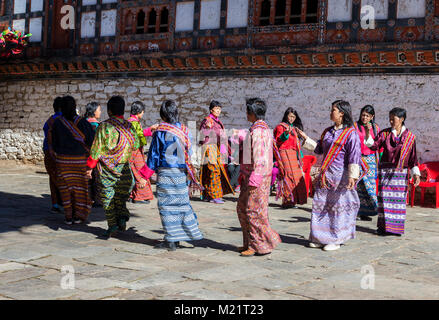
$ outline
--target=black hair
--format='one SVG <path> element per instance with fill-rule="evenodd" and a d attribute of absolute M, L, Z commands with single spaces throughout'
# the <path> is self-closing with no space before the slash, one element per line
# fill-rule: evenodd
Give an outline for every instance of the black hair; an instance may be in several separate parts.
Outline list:
<path fill-rule="evenodd" d="M 373 116 L 372 120 L 369 122 L 372 124 L 372 128 L 375 136 L 377 135 L 377 132 L 375 124 L 375 111 L 373 106 L 371 105 L 366 105 L 361 109 L 359 119 L 357 122 L 358 127 L 364 125 L 361 120 L 362 113 L 365 112 Z"/>
<path fill-rule="evenodd" d="M 332 106 L 335 106 L 338 110 L 344 114 L 343 117 L 343 126 L 344 128 L 348 127 L 352 127 L 354 124 L 351 109 L 349 102 L 342 100 L 337 100 L 332 103 Z"/>
<path fill-rule="evenodd" d="M 389 112 L 389 116 L 393 115 L 399 118 L 404 118 L 402 125 L 405 125 L 405 121 L 407 118 L 407 113 L 405 109 L 403 108 L 395 107 Z"/>
<path fill-rule="evenodd" d="M 63 117 L 64 117 L 68 120 L 72 121 L 77 115 L 76 108 L 76 103 L 75 99 L 71 96 L 64 96 L 62 99 L 62 105 L 61 110 Z"/>
<path fill-rule="evenodd" d="M 301 130 L 303 130 L 303 125 L 298 113 L 294 108 L 290 107 L 286 109 L 286 110 L 283 117 L 282 122 L 289 124 L 288 119 L 289 114 L 292 113 L 294 114 L 296 118 L 294 122 L 293 121 L 293 125 Z"/>
<path fill-rule="evenodd" d="M 100 105 L 96 102 L 91 102 L 86 105 L 86 110 L 84 114 L 84 117 L 87 118 L 91 118 L 95 117 L 95 113 L 99 106 Z"/>
<path fill-rule="evenodd" d="M 136 101 L 132 103 L 131 108 L 130 114 L 131 113 L 133 115 L 137 115 L 141 113 L 141 112 L 145 110 L 145 105 L 140 101 Z"/>
<path fill-rule="evenodd" d="M 264 120 L 267 108 L 265 101 L 259 98 L 251 98 L 246 100 L 247 112 L 249 114 L 254 114 L 258 120 Z"/>
<path fill-rule="evenodd" d="M 107 103 L 108 112 L 109 111 L 110 111 L 112 115 L 118 116 L 122 116 L 124 115 L 125 107 L 125 102 L 123 98 L 124 97 L 118 96 L 112 96 Z"/>
<path fill-rule="evenodd" d="M 175 101 L 171 100 L 165 100 L 162 104 L 160 110 L 160 115 L 163 120 L 171 124 L 175 124 L 175 123 L 179 122 L 179 117 L 177 105 L 176 105 Z"/>
<path fill-rule="evenodd" d="M 213 110 L 212 109 L 216 107 L 221 107 L 222 109 L 222 107 L 221 103 L 215 100 L 212 100 L 209 107 L 209 111 Z"/>
<path fill-rule="evenodd" d="M 62 97 L 56 97 L 54 100 L 53 105 L 53 109 L 55 113 L 56 113 L 61 111 L 62 103 Z"/>

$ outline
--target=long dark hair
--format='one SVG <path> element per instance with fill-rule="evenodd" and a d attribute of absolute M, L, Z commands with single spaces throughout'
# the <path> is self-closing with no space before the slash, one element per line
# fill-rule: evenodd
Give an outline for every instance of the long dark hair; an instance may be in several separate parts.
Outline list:
<path fill-rule="evenodd" d="M 95 113 L 99 106 L 100 105 L 96 102 L 91 102 L 86 105 L 86 110 L 84 116 L 86 118 L 93 118 L 95 117 Z"/>
<path fill-rule="evenodd" d="M 62 104 L 61 111 L 64 118 L 71 121 L 77 116 L 76 109 L 76 103 L 75 99 L 71 96 L 64 96 L 62 99 Z"/>
<path fill-rule="evenodd" d="M 334 106 L 341 112 L 343 112 L 343 128 L 355 126 L 354 125 L 354 123 L 351 110 L 351 106 L 350 106 L 349 102 L 342 100 L 337 100 L 332 103 L 332 106 Z"/>
<path fill-rule="evenodd" d="M 171 100 L 165 100 L 162 104 L 160 110 L 160 115 L 163 120 L 171 124 L 175 124 L 175 123 L 179 122 L 179 117 L 177 105 L 176 105 L 175 101 Z"/>
<path fill-rule="evenodd" d="M 294 114 L 296 118 L 294 122 L 293 121 L 293 125 L 301 130 L 303 130 L 303 125 L 301 119 L 298 114 L 298 113 L 294 108 L 290 107 L 288 108 L 287 108 L 282 119 L 282 122 L 289 124 L 288 119 L 289 114 L 292 113 Z"/>
<path fill-rule="evenodd" d="M 360 126 L 364 125 L 362 121 L 361 120 L 362 113 L 365 112 L 373 116 L 372 120 L 370 122 L 372 125 L 373 130 L 375 137 L 377 134 L 376 126 L 375 123 L 375 114 L 374 107 L 371 105 L 366 105 L 361 109 L 359 119 L 357 122 L 358 127 L 360 128 Z"/>

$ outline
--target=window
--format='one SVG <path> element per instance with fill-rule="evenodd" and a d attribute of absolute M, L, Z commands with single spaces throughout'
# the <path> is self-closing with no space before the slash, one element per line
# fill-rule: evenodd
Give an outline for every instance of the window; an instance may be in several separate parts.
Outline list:
<path fill-rule="evenodd" d="M 167 8 L 166 7 L 162 9 L 160 16 L 160 32 L 168 32 L 168 28 L 169 12 Z"/>
<path fill-rule="evenodd" d="M 81 18 L 81 38 L 94 38 L 95 36 L 96 13 L 96 12 L 92 11 L 94 12 L 83 12 Z"/>
<path fill-rule="evenodd" d="M 259 26 L 266 26 L 272 24 L 271 21 L 274 21 L 274 25 L 296 24 L 313 23 L 318 23 L 318 0 L 265 0 L 261 2 L 261 7 L 259 21 Z M 274 15 L 273 17 L 271 8 L 274 4 Z"/>
<path fill-rule="evenodd" d="M 189 1 L 191 2 L 178 2 L 177 4 L 176 17 L 175 30 L 176 32 L 189 31 L 193 31 L 194 25 L 194 1 Z"/>
<path fill-rule="evenodd" d="M 38 18 L 34 18 L 30 19 L 29 27 L 29 31 L 32 35 L 30 38 L 30 42 L 41 42 L 42 38 L 42 18 L 40 17 Z"/>
<path fill-rule="evenodd" d="M 286 0 L 278 0 L 276 1 L 275 14 L 275 25 L 282 25 L 286 23 L 285 19 L 286 13 Z"/>
<path fill-rule="evenodd" d="M 117 12 L 116 8 L 111 10 L 103 10 L 101 13 L 101 36 L 115 36 L 116 32 L 116 24 Z"/>
<path fill-rule="evenodd" d="M 34 12 L 43 11 L 43 0 L 32 0 L 31 3 L 31 12 Z"/>
<path fill-rule="evenodd" d="M 156 32 L 156 28 L 157 14 L 154 8 L 150 11 L 149 15 L 148 24 L 148 28 L 147 32 L 150 33 L 154 33 Z"/>
<path fill-rule="evenodd" d="M 415 18 L 421 18 L 425 17 L 426 9 L 426 0 L 400 0 L 398 1 L 397 10 L 397 17 L 398 19 Z"/>
<path fill-rule="evenodd" d="M 309 0 L 307 1 L 306 2 L 306 10 L 305 23 L 317 23 L 318 21 L 317 17 L 318 7 L 318 0 Z"/>
<path fill-rule="evenodd" d="M 313 23 L 317 23 L 318 21 L 317 17 L 318 7 L 318 0 L 291 0 L 291 7 L 290 24 Z"/>
<path fill-rule="evenodd" d="M 201 0 L 200 17 L 200 25 L 199 23 L 200 30 L 215 29 L 220 29 L 221 9 L 221 0 Z"/>
<path fill-rule="evenodd" d="M 13 13 L 15 14 L 19 14 L 27 12 L 26 11 L 26 0 L 14 0 L 14 9 Z"/>
<path fill-rule="evenodd" d="M 262 26 L 266 26 L 270 24 L 270 12 L 271 4 L 269 0 L 264 0 L 261 5 L 261 12 L 259 20 L 259 25 Z"/>
<path fill-rule="evenodd" d="M 143 10 L 140 10 L 137 15 L 137 19 L 136 34 L 142 34 L 144 33 L 145 19 L 146 16 Z"/>
<path fill-rule="evenodd" d="M 125 16 L 124 19 L 124 34 L 127 35 L 132 33 L 133 23 L 133 13 L 130 11 L 128 11 Z"/>
<path fill-rule="evenodd" d="M 231 28 L 246 27 L 248 24 L 248 14 L 249 0 L 228 0 L 227 5 L 227 28 Z"/>
<path fill-rule="evenodd" d="M 327 11 L 328 9 L 327 20 L 329 22 L 344 22 L 351 21 L 352 19 L 352 0 L 328 0 L 328 6 Z"/>

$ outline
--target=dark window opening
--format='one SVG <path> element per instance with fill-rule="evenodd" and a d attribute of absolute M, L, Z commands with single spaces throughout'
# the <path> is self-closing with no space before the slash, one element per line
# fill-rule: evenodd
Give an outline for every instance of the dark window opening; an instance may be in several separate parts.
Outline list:
<path fill-rule="evenodd" d="M 155 9 L 152 9 L 149 14 L 148 25 L 148 33 L 155 33 L 156 31 L 156 23 L 157 15 Z"/>
<path fill-rule="evenodd" d="M 291 7 L 290 24 L 299 24 L 303 21 L 301 21 L 302 5 L 302 0 L 292 0 L 291 3 Z"/>
<path fill-rule="evenodd" d="M 259 20 L 259 25 L 262 26 L 266 26 L 270 24 L 270 16 L 271 2 L 268 0 L 264 0 L 261 5 L 261 12 Z"/>
<path fill-rule="evenodd" d="M 285 18 L 286 12 L 286 0 L 278 0 L 276 1 L 275 14 L 275 25 L 281 25 L 286 24 Z"/>
<path fill-rule="evenodd" d="M 136 34 L 142 34 L 144 33 L 145 19 L 145 14 L 143 10 L 140 10 L 137 16 L 137 21 Z"/>
<path fill-rule="evenodd" d="M 169 12 L 167 8 L 166 7 L 161 11 L 160 20 L 160 32 L 168 32 L 168 26 Z"/>
<path fill-rule="evenodd" d="M 124 28 L 125 26 L 124 34 L 131 34 L 132 32 L 132 20 L 133 14 L 129 11 L 125 16 L 125 20 L 124 18 L 125 23 Z"/>
<path fill-rule="evenodd" d="M 307 0 L 306 17 L 305 22 L 308 23 L 317 23 L 318 4 L 318 0 Z"/>

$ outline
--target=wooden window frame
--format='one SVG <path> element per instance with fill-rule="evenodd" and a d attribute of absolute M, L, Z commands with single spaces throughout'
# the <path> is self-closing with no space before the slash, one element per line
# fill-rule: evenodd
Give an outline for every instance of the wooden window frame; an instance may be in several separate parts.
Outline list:
<path fill-rule="evenodd" d="M 318 23 L 318 21 L 314 22 L 307 22 L 307 19 L 311 17 L 315 18 L 315 20 L 318 20 L 319 8 L 319 2 L 317 2 L 317 11 L 314 13 L 307 13 L 308 2 L 309 0 L 301 0 L 301 11 L 300 15 L 292 15 L 292 4 L 293 0 L 285 0 L 285 10 L 284 25 L 291 25 L 292 18 L 300 18 L 300 23 L 294 23 L 294 25 L 301 24 L 309 24 Z M 277 25 L 280 26 L 280 24 L 275 24 L 276 20 L 280 20 L 281 16 L 276 16 L 276 8 L 277 0 L 268 0 L 270 3 L 270 15 L 268 18 L 264 16 L 263 21 L 268 20 L 268 24 L 263 26 Z M 261 23 L 262 5 L 265 0 L 261 0 L 256 3 L 258 3 L 258 7 L 257 25 L 263 27 Z"/>

